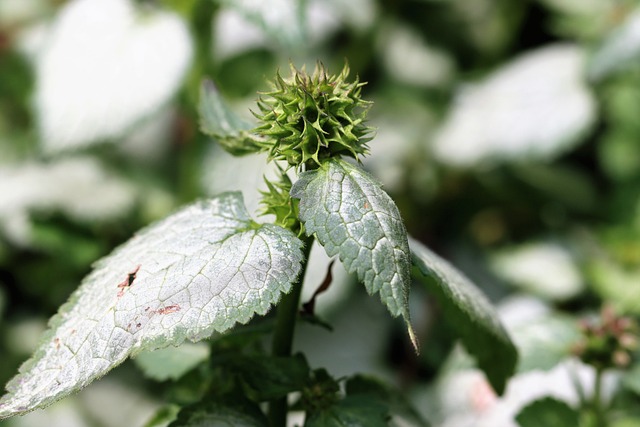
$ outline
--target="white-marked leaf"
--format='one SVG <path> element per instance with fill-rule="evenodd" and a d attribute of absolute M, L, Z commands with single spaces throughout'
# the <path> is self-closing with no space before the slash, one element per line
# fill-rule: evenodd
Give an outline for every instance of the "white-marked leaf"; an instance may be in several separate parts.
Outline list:
<path fill-rule="evenodd" d="M 292 197 L 300 199 L 299 210 L 300 219 L 304 224 L 307 234 L 315 234 L 329 256 L 338 256 L 350 273 L 356 272 L 359 279 L 363 281 L 369 294 L 379 292 L 382 300 L 394 316 L 402 315 L 409 325 L 408 296 L 411 280 L 411 263 L 406 230 L 396 205 L 375 179 L 357 167 L 342 160 L 332 159 L 318 169 L 302 173 L 290 192 Z M 410 326 L 409 332 L 414 340 Z"/>
<path fill-rule="evenodd" d="M 51 327 L 34 356 L 21 367 L 20 372 L 7 386 L 9 393 L 0 400 L 0 419 L 45 406 L 87 385 L 133 354 L 142 350 L 177 345 L 187 339 L 195 341 L 208 337 L 215 331 L 225 331 L 238 322 L 245 323 L 256 313 L 263 314 L 280 298 L 281 293 L 289 291 L 300 270 L 302 242 L 291 232 L 275 225 L 258 225 L 250 219 L 239 193 L 226 193 L 208 201 L 198 202 L 147 228 L 101 261 L 50 323 Z"/>
<path fill-rule="evenodd" d="M 269 38 L 285 49 L 294 50 L 302 50 L 308 40 L 305 1 L 299 0 L 275 0 L 268 2 L 261 0 L 217 0 L 222 4 L 239 13 L 243 18 L 257 27 Z"/>
<path fill-rule="evenodd" d="M 138 8 L 132 0 L 73 0 L 65 3 L 57 15 L 36 55 L 35 70 L 36 83 L 34 97 L 39 129 L 44 149 L 51 152 L 79 148 L 104 140 L 120 138 L 126 132 L 167 103 L 179 87 L 191 61 L 192 45 L 186 23 L 177 14 L 152 7 Z"/>
<path fill-rule="evenodd" d="M 256 152 L 261 149 L 256 144 L 249 131 L 254 126 L 236 115 L 229 107 L 211 80 L 204 80 L 201 85 L 199 106 L 200 124 L 200 129 L 206 134 L 215 138 L 225 150 L 235 155 L 242 155 Z"/>
<path fill-rule="evenodd" d="M 456 330 L 467 350 L 476 358 L 479 368 L 483 370 L 492 386 L 498 394 L 502 394 L 508 379 L 515 372 L 518 356 L 516 348 L 502 325 L 494 308 L 482 292 L 465 276 L 446 261 L 412 238 L 410 242 L 414 265 L 417 269 L 419 277 L 438 300 L 441 306 L 446 320 Z"/>
<path fill-rule="evenodd" d="M 625 21 L 619 26 L 605 39 L 603 43 L 596 51 L 589 65 L 589 73 L 591 78 L 598 79 L 602 79 L 610 74 L 637 64 L 640 57 L 640 8 L 629 14 Z"/>
<path fill-rule="evenodd" d="M 581 141 L 596 119 L 596 105 L 594 95 L 583 79 L 586 52 L 579 46 L 570 44 L 556 44 L 528 52 L 501 67 L 482 81 L 465 87 L 459 93 L 447 117 L 433 139 L 433 153 L 440 162 L 457 167 L 475 167 L 479 165 L 504 162 L 537 161 L 552 159 L 565 152 Z"/>

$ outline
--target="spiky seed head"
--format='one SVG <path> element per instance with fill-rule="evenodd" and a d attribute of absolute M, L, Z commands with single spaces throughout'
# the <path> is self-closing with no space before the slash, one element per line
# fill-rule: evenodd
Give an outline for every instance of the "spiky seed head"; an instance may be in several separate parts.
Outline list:
<path fill-rule="evenodd" d="M 253 130 L 263 137 L 262 145 L 264 150 L 268 151 L 271 159 L 287 161 L 291 165 L 297 167 L 303 164 L 310 166 L 319 165 L 327 158 L 345 155 L 359 160 L 359 156 L 368 154 L 367 142 L 371 139 L 372 129 L 365 124 L 366 115 L 371 103 L 360 98 L 362 85 L 357 78 L 352 82 L 346 82 L 350 70 L 346 64 L 339 75 L 329 75 L 322 64 L 318 63 L 310 76 L 303 67 L 300 71 L 291 65 L 291 77 L 283 78 L 278 72 L 271 91 L 262 93 L 258 103 L 259 112 L 253 112 L 261 124 Z"/>

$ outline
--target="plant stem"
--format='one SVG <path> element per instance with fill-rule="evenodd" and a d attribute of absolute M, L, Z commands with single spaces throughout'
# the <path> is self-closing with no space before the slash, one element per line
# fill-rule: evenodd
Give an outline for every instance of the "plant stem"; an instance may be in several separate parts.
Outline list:
<path fill-rule="evenodd" d="M 301 270 L 298 279 L 294 284 L 291 292 L 283 296 L 277 307 L 275 329 L 272 344 L 272 352 L 273 356 L 285 357 L 291 355 L 293 339 L 297 315 L 299 310 L 299 302 L 310 251 L 313 241 L 313 236 L 304 240 L 304 258 Z M 270 402 L 268 417 L 269 417 L 269 423 L 271 427 L 286 427 L 288 407 L 287 397 L 284 397 Z"/>
<path fill-rule="evenodd" d="M 596 372 L 594 388 L 592 406 L 594 412 L 595 420 L 595 425 L 598 427 L 606 427 L 605 409 L 602 402 L 602 379 L 604 370 L 601 368 L 596 368 Z"/>

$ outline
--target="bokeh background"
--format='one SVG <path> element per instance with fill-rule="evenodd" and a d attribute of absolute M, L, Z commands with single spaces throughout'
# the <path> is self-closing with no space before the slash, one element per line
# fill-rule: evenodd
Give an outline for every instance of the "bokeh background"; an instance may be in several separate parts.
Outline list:
<path fill-rule="evenodd" d="M 405 340 L 402 325 L 389 318 L 377 298 L 368 298 L 339 265 L 333 265 L 334 284 L 318 301 L 320 314 L 335 326 L 333 333 L 307 324 L 300 326 L 295 348 L 305 351 L 313 367 L 326 367 L 337 377 L 358 372 L 372 373 L 396 383 L 434 427 L 512 427 L 521 408 L 539 397 L 552 396 L 576 407 L 594 388 L 594 369 L 573 357 L 581 339 L 580 322 L 600 316 L 602 306 L 634 319 L 640 312 L 640 6 L 632 0 L 0 0 L 0 383 L 4 384 L 34 349 L 47 322 L 97 260 L 142 227 L 194 199 L 229 190 L 243 190 L 248 207 L 259 215 L 258 188 L 263 188 L 264 157 L 233 158 L 199 130 L 197 107 L 201 79 L 210 76 L 238 113 L 251 120 L 250 109 L 278 70 L 287 75 L 290 64 L 312 68 L 318 60 L 337 73 L 347 61 L 353 75 L 366 82 L 364 97 L 374 102 L 368 117 L 378 131 L 363 165 L 379 178 L 399 206 L 410 234 L 453 262 L 490 296 L 522 353 L 518 371 L 503 397 L 497 397 L 460 347 L 430 297 L 417 286 L 412 295 L 412 315 L 422 343 L 423 353 L 416 358 Z M 142 426 L 169 403 L 186 401 L 208 349 L 204 343 L 140 356 L 75 396 L 24 417 L 0 422 L 3 427 L 99 427 Z M 604 397 L 618 426 L 640 426 L 640 370 L 631 347 L 604 375 Z M 330 260 L 315 249 L 304 294 L 307 299 L 324 277 Z"/>

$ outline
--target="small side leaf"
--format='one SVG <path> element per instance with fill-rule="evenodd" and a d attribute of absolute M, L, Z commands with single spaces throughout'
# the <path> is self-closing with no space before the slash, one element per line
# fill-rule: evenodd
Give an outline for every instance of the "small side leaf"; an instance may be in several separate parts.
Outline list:
<path fill-rule="evenodd" d="M 316 413 L 310 415 L 305 422 L 304 427 L 388 427 L 389 416 L 387 407 L 376 400 L 376 399 L 365 396 L 348 396 L 333 405 Z"/>
<path fill-rule="evenodd" d="M 412 405 L 410 401 L 398 390 L 376 379 L 362 375 L 357 375 L 348 379 L 346 383 L 346 392 L 348 396 L 365 396 L 379 403 L 388 407 L 389 414 L 394 421 L 390 425 L 396 426 L 417 427 L 430 427 L 430 425 L 419 413 Z"/>
<path fill-rule="evenodd" d="M 264 314 L 283 292 L 289 292 L 300 270 L 302 242 L 291 232 L 275 225 L 258 225 L 251 220 L 239 193 L 227 193 L 208 201 L 198 202 L 147 228 L 102 260 L 50 322 L 50 329 L 33 357 L 21 367 L 20 374 L 7 385 L 9 393 L 0 400 L 0 419 L 45 406 L 85 386 L 137 352 L 180 344 L 186 339 L 197 341 L 210 336 L 215 331 L 225 331 L 237 323 L 246 323 L 255 313 Z"/>
<path fill-rule="evenodd" d="M 490 383 L 498 394 L 502 394 L 505 388 L 507 379 L 515 373 L 518 357 L 516 348 L 500 321 L 493 307 L 484 295 L 469 279 L 443 259 L 412 238 L 410 242 L 414 265 L 417 270 L 417 276 L 435 296 L 441 305 L 446 319 L 459 335 L 468 351 L 476 358 L 478 365 L 485 373 Z"/>
<path fill-rule="evenodd" d="M 202 83 L 200 91 L 199 113 L 200 117 L 200 128 L 202 132 L 214 138 L 225 150 L 234 155 L 243 155 L 253 153 L 260 151 L 260 147 L 256 143 L 255 137 L 248 131 L 254 127 L 236 115 L 229 107 L 211 80 L 205 79 Z"/>
<path fill-rule="evenodd" d="M 287 396 L 288 393 L 301 390 L 308 381 L 310 374 L 310 369 L 306 360 L 301 354 L 289 357 L 278 357 L 256 356 L 236 359 L 232 366 L 237 369 L 247 392 L 247 396 L 256 401 L 272 400 Z"/>
<path fill-rule="evenodd" d="M 524 408 L 516 418 L 518 423 L 522 427 L 561 427 L 576 426 L 580 425 L 580 418 L 578 412 L 569 406 L 564 402 L 551 398 L 545 398 L 533 402 Z"/>
<path fill-rule="evenodd" d="M 291 196 L 300 200 L 299 215 L 308 235 L 315 234 L 329 256 L 338 255 L 349 273 L 355 272 L 370 294 L 380 292 L 380 297 L 394 316 L 403 316 L 409 327 L 409 331 L 415 346 L 416 342 L 409 321 L 408 296 L 411 283 L 411 262 L 406 230 L 396 205 L 375 179 L 359 168 L 339 159 L 331 159 L 315 170 L 303 172 L 291 189 Z"/>
<path fill-rule="evenodd" d="M 268 427 L 268 421 L 257 405 L 247 401 L 239 402 L 220 402 L 201 404 L 185 408 L 179 413 L 178 418 L 168 427 Z"/>

